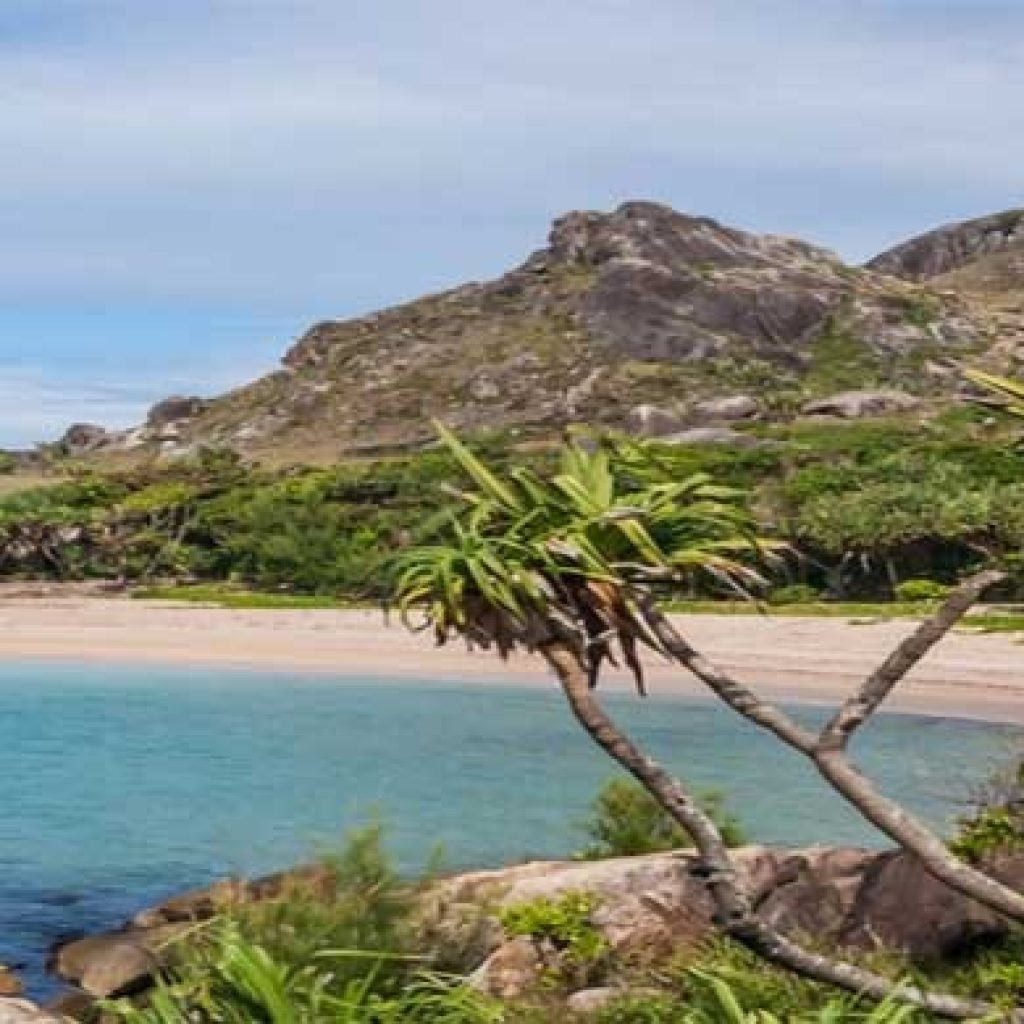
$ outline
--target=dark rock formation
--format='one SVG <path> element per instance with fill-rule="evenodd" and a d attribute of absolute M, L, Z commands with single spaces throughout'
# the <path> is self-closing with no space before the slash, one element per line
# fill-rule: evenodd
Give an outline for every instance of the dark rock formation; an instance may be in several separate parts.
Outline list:
<path fill-rule="evenodd" d="M 1024 208 L 944 226 L 907 241 L 873 258 L 867 265 L 871 270 L 916 281 L 925 281 L 957 270 L 974 260 L 1001 252 L 1013 246 L 1024 245 Z"/>
<path fill-rule="evenodd" d="M 951 294 L 927 292 L 898 278 L 846 266 L 833 253 L 799 240 L 746 232 L 649 202 L 629 202 L 610 213 L 574 212 L 554 221 L 547 246 L 495 281 L 470 284 L 359 318 L 315 325 L 286 352 L 281 370 L 211 401 L 175 398 L 156 406 L 144 437 L 133 431 L 130 443 L 186 450 L 205 444 L 258 452 L 284 447 L 313 454 L 396 449 L 429 440 L 431 416 L 464 430 L 511 427 L 548 435 L 575 421 L 621 427 L 637 405 L 690 410 L 675 430 L 758 415 L 775 392 L 815 397 L 844 386 L 832 377 L 866 361 L 879 382 L 941 391 L 951 383 L 919 373 L 923 358 L 961 353 L 985 342 L 984 331 L 971 309 Z"/>
<path fill-rule="evenodd" d="M 56 445 L 63 452 L 69 455 L 82 455 L 112 443 L 117 436 L 104 427 L 96 424 L 76 423 L 68 427 Z"/>
<path fill-rule="evenodd" d="M 204 410 L 207 404 L 205 400 L 192 396 L 171 396 L 153 405 L 147 414 L 147 426 L 154 428 L 159 428 L 178 421 L 192 418 Z"/>

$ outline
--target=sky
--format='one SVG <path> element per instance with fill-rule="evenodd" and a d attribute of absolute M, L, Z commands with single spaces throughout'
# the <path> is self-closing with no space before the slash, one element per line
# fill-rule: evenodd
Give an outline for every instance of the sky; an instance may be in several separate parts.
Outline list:
<path fill-rule="evenodd" d="M 215 394 L 272 368 L 287 345 L 317 320 L 355 315 L 450 285 L 497 275 L 543 244 L 551 218 L 572 208 L 608 209 L 627 199 L 654 199 L 745 228 L 801 235 L 859 261 L 902 238 L 943 223 L 1024 204 L 1024 1 L 1000 0 L 326 0 L 0 0 L 0 445 L 25 445 L 54 437 L 71 421 L 134 424 L 153 401 L 170 393 Z"/>

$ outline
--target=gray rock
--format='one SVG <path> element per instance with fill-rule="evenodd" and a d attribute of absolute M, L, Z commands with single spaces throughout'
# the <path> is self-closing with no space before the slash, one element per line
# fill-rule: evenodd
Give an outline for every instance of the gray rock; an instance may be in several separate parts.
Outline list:
<path fill-rule="evenodd" d="M 697 403 L 693 407 L 693 412 L 695 416 L 703 420 L 734 421 L 750 419 L 756 417 L 761 411 L 760 403 L 750 395 L 740 394 L 705 400 Z"/>
<path fill-rule="evenodd" d="M 625 995 L 625 990 L 615 987 L 606 986 L 584 989 L 573 993 L 567 998 L 566 1007 L 571 1013 L 582 1015 L 592 1015 L 600 1012 Z"/>
<path fill-rule="evenodd" d="M 872 270 L 914 280 L 926 280 L 960 268 L 974 259 L 1007 249 L 1014 245 L 1024 243 L 1024 208 L 944 226 L 916 237 L 873 258 L 867 265 Z"/>
<path fill-rule="evenodd" d="M 70 1020 L 62 1016 L 56 1016 L 42 1009 L 29 1001 L 20 999 L 0 999 L 0 1024 L 64 1024 Z"/>
<path fill-rule="evenodd" d="M 495 382 L 486 377 L 480 377 L 472 381 L 469 387 L 469 393 L 474 401 L 483 402 L 491 401 L 497 399 L 500 395 L 500 389 Z"/>
<path fill-rule="evenodd" d="M 839 393 L 828 397 L 807 402 L 801 409 L 802 414 L 816 416 L 820 415 L 841 417 L 849 419 L 911 411 L 920 406 L 921 399 L 900 391 L 883 389 L 884 390 L 858 390 Z"/>
<path fill-rule="evenodd" d="M 151 407 L 147 416 L 147 424 L 151 427 L 158 428 L 177 421 L 189 419 L 197 415 L 205 409 L 208 403 L 204 399 L 194 396 L 171 396 L 157 403 Z"/>
<path fill-rule="evenodd" d="M 664 436 L 660 440 L 673 444 L 688 445 L 726 444 L 743 447 L 749 447 L 759 443 L 757 439 L 726 427 L 693 427 Z"/>
<path fill-rule="evenodd" d="M 632 433 L 647 437 L 658 437 L 674 433 L 684 428 L 685 424 L 679 413 L 674 410 L 650 404 L 642 404 L 631 409 L 628 413 L 626 419 L 626 428 Z"/>
<path fill-rule="evenodd" d="M 68 427 L 58 442 L 58 447 L 66 453 L 71 455 L 84 454 L 105 446 L 112 441 L 114 435 L 103 426 L 85 423 L 77 423 Z"/>
<path fill-rule="evenodd" d="M 866 949 L 885 948 L 901 951 L 915 962 L 931 962 L 950 957 L 1007 936 L 1013 928 L 1012 922 L 986 907 L 960 894 L 929 874 L 917 858 L 902 852 L 878 854 L 865 873 L 848 918 L 838 936 L 844 945 Z M 991 874 L 1011 887 L 1024 891 L 1024 854 L 997 857 L 987 867 Z"/>

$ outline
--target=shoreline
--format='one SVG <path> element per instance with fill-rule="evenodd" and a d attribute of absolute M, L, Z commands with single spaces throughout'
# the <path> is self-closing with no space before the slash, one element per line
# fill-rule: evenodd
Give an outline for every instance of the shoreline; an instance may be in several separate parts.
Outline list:
<path fill-rule="evenodd" d="M 363 677 L 407 681 L 418 677 L 484 685 L 492 680 L 512 686 L 554 685 L 541 659 L 517 654 L 504 664 L 492 653 L 466 650 L 460 641 L 437 649 L 428 635 L 411 635 L 395 618 L 388 627 L 379 611 L 366 609 L 234 609 L 167 602 L 98 597 L 0 598 L 0 659 L 9 662 L 47 662 L 179 667 L 290 673 L 349 680 Z M 858 625 L 838 618 L 739 617 L 728 615 L 675 615 L 672 619 L 694 645 L 770 699 L 793 704 L 835 705 L 855 690 L 859 683 L 914 626 L 909 619 Z M 885 710 L 1024 726 L 1024 648 L 1009 634 L 952 633 L 907 677 L 886 705 Z M 644 659 L 653 695 L 708 696 L 705 688 L 681 669 L 649 655 Z M 633 681 L 622 671 L 610 670 L 602 682 L 605 689 L 631 691 Z"/>

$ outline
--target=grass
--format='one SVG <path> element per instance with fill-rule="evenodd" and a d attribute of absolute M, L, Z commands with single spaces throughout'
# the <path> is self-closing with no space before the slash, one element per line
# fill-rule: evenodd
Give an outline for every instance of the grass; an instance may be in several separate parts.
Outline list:
<path fill-rule="evenodd" d="M 215 585 L 183 585 L 146 587 L 133 590 L 131 596 L 136 599 L 174 601 L 238 609 L 331 609 L 359 607 L 355 602 L 330 595 L 301 594 L 262 592 L 234 589 Z"/>

